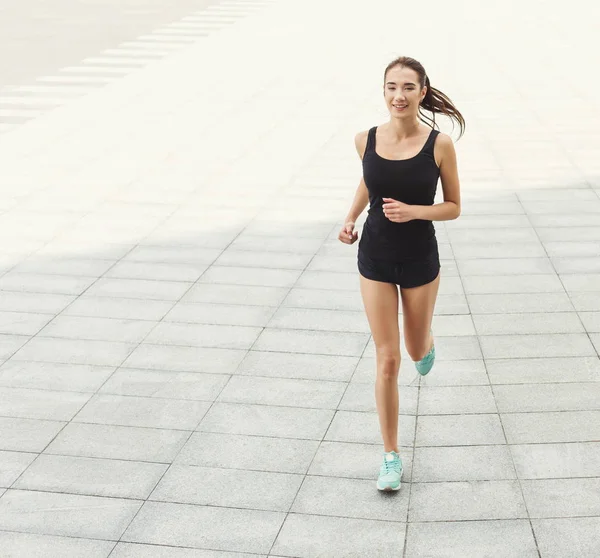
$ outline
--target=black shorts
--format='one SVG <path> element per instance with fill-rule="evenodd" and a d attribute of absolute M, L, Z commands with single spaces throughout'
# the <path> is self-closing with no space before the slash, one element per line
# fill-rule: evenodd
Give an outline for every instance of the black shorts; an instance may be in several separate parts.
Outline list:
<path fill-rule="evenodd" d="M 358 269 L 360 274 L 364 277 L 371 280 L 395 284 L 399 285 L 402 288 L 412 288 L 424 285 L 429 283 L 436 279 L 440 271 L 440 263 L 437 251 L 420 260 L 410 260 L 402 262 L 398 262 L 372 259 L 359 250 L 358 253 Z"/>

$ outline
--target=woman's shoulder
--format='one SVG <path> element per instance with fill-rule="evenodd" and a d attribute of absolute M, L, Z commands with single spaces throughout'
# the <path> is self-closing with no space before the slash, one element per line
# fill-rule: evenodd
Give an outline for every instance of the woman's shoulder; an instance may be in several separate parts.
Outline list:
<path fill-rule="evenodd" d="M 444 159 L 448 157 L 455 157 L 455 153 L 454 142 L 451 137 L 451 136 L 438 130 L 435 138 L 434 149 L 434 157 L 438 166 L 439 167 Z"/>
<path fill-rule="evenodd" d="M 368 140 L 368 137 L 370 130 L 367 130 L 359 132 L 355 135 L 355 146 L 358 154 L 361 160 L 365 152 Z"/>
<path fill-rule="evenodd" d="M 439 130 L 434 130 L 437 132 L 436 136 L 436 141 L 439 143 L 446 144 L 450 143 L 453 144 L 453 140 L 452 140 L 451 136 Z"/>
<path fill-rule="evenodd" d="M 435 140 L 435 144 L 436 148 L 440 148 L 441 151 L 445 151 L 449 149 L 454 149 L 454 142 L 450 135 L 447 134 L 438 130 L 435 130 L 436 134 Z"/>

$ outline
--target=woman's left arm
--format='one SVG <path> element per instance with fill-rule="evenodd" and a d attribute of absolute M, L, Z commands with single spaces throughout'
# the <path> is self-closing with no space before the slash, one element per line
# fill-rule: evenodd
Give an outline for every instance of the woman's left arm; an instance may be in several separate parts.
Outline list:
<path fill-rule="evenodd" d="M 415 218 L 424 220 L 439 221 L 452 220 L 458 218 L 461 212 L 460 189 L 460 184 L 458 175 L 456 154 L 454 144 L 452 140 L 447 134 L 440 133 L 435 146 L 435 151 L 439 151 L 439 163 L 444 202 L 430 206 L 415 206 Z"/>

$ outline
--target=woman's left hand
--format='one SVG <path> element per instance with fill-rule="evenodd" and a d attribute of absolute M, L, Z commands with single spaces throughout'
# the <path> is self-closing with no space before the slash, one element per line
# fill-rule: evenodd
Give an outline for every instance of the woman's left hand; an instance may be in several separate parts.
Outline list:
<path fill-rule="evenodd" d="M 415 211 L 416 207 L 390 198 L 382 198 L 384 202 L 383 209 L 384 214 L 390 221 L 400 223 L 407 222 L 416 219 Z"/>

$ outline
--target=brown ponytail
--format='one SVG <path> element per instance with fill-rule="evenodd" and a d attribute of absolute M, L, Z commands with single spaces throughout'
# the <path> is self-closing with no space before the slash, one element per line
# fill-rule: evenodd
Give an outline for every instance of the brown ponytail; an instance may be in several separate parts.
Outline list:
<path fill-rule="evenodd" d="M 417 60 L 407 57 L 399 57 L 390 63 L 387 67 L 384 74 L 384 83 L 387 76 L 388 71 L 396 66 L 407 67 L 415 71 L 418 75 L 421 88 L 427 87 L 426 95 L 423 99 L 419 109 L 420 120 L 436 128 L 435 113 L 444 114 L 457 123 L 460 129 L 459 139 L 464 133 L 466 124 L 463 116 L 448 97 L 439 90 L 431 86 L 429 77 L 426 73 L 424 68 Z M 431 116 L 424 114 L 423 109 L 430 112 Z"/>

